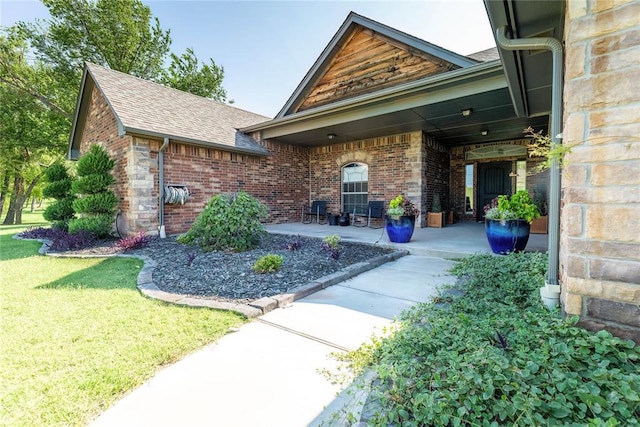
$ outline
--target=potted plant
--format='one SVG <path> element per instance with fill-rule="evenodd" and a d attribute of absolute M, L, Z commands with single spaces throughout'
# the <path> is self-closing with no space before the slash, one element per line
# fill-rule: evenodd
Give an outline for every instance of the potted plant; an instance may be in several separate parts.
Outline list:
<path fill-rule="evenodd" d="M 414 204 L 406 196 L 400 195 L 389 202 L 389 208 L 385 217 L 385 228 L 390 241 L 397 243 L 405 243 L 410 241 L 414 230 L 416 217 L 419 213 Z"/>
<path fill-rule="evenodd" d="M 548 226 L 547 203 L 546 198 L 544 192 L 540 190 L 536 190 L 534 193 L 533 201 L 537 208 L 539 212 L 540 216 L 532 221 L 530 231 L 533 234 L 548 234 Z"/>
<path fill-rule="evenodd" d="M 445 214 L 446 213 L 442 212 L 440 198 L 439 194 L 435 194 L 433 197 L 431 211 L 427 213 L 427 227 L 443 228 L 445 221 Z"/>
<path fill-rule="evenodd" d="M 500 196 L 484 207 L 485 217 L 485 230 L 491 248 L 494 253 L 501 254 L 523 251 L 525 248 L 529 238 L 531 221 L 540 216 L 538 209 L 526 190 L 520 190 L 510 197 L 505 195 Z"/>

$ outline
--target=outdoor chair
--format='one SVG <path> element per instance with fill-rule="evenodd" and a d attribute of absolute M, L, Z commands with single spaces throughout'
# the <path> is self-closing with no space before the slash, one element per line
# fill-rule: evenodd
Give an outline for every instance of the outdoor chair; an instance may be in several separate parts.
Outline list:
<path fill-rule="evenodd" d="M 357 209 L 354 209 L 353 216 L 353 221 L 352 225 L 362 227 L 369 226 L 367 227 L 377 229 L 382 227 L 384 225 L 376 226 L 372 226 L 371 221 L 373 219 L 384 219 L 384 201 L 369 201 L 365 212 L 357 212 Z M 366 222 L 363 221 L 366 217 Z M 363 218 L 360 221 L 359 218 Z"/>
<path fill-rule="evenodd" d="M 303 206 L 302 213 L 302 223 L 308 224 L 312 222 L 315 215 L 315 220 L 317 224 L 326 224 L 327 220 L 327 201 L 313 201 L 310 208 L 307 206 Z M 321 217 L 325 218 L 321 223 Z"/>

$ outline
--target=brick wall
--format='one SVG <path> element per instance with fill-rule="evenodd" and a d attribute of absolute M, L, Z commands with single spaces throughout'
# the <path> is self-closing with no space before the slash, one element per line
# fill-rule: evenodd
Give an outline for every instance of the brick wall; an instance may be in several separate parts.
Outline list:
<path fill-rule="evenodd" d="M 327 200 L 329 212 L 338 213 L 341 209 L 341 167 L 354 161 L 365 163 L 369 166 L 368 200 L 384 200 L 386 209 L 391 199 L 402 193 L 409 197 L 420 210 L 424 212 L 426 202 L 422 196 L 423 166 L 422 155 L 424 146 L 421 131 L 403 134 L 369 139 L 320 147 L 311 148 L 309 152 L 310 174 L 309 189 L 306 200 Z"/>
<path fill-rule="evenodd" d="M 135 204 L 131 198 L 128 182 L 128 155 L 131 144 L 131 136 L 118 137 L 118 127 L 116 118 L 100 91 L 94 87 L 92 94 L 80 145 L 80 155 L 86 153 L 91 145 L 98 144 L 105 148 L 115 164 L 112 174 L 116 180 L 116 184 L 113 189 L 119 200 L 119 204 L 117 208 L 122 210 L 123 214 L 118 217 L 118 228 L 125 233 L 129 227 L 130 218 L 128 213 Z"/>
<path fill-rule="evenodd" d="M 563 308 L 568 315 L 580 315 L 582 325 L 593 330 L 605 328 L 617 335 L 640 342 L 640 139 L 640 92 L 637 85 L 640 78 L 640 1 L 598 1 L 574 0 L 567 3 L 565 32 L 566 52 L 564 99 L 564 143 L 575 146 L 567 159 L 569 164 L 563 171 L 563 209 L 561 217 L 561 279 Z"/>
<path fill-rule="evenodd" d="M 186 232 L 211 197 L 221 193 L 237 192 L 242 190 L 256 197 L 269 207 L 269 217 L 267 221 L 273 223 L 287 222 L 299 220 L 301 206 L 308 197 L 308 150 L 302 147 L 298 147 L 271 141 L 262 142 L 269 152 L 268 157 L 262 157 L 228 152 L 178 143 L 172 141 L 165 153 L 164 162 L 165 168 L 165 184 L 185 184 L 190 190 L 190 198 L 185 205 L 164 204 L 166 233 L 170 234 Z M 158 192 L 157 179 L 153 190 L 156 197 Z M 152 145 L 152 151 L 157 151 L 158 141 Z"/>
<path fill-rule="evenodd" d="M 449 149 L 432 138 L 425 134 L 423 145 L 423 165 L 422 170 L 424 175 L 423 198 L 426 202 L 425 208 L 425 212 L 431 212 L 434 195 L 439 194 L 441 203 L 441 207 L 443 211 L 450 209 L 450 158 Z M 422 215 L 422 221 L 424 222 L 426 215 Z M 425 226 L 422 222 L 421 226 Z"/>

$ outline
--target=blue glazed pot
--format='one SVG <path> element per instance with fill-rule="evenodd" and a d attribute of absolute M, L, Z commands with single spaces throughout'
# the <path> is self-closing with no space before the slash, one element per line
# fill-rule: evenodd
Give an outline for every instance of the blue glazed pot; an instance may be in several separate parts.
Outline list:
<path fill-rule="evenodd" d="M 415 216 L 408 216 L 392 217 L 386 214 L 385 219 L 385 228 L 390 241 L 397 243 L 404 243 L 409 242 L 414 231 L 415 223 Z"/>
<path fill-rule="evenodd" d="M 528 241 L 530 232 L 530 224 L 525 220 L 520 219 L 516 220 L 503 220 L 485 219 L 485 231 L 492 251 L 497 254 L 506 254 L 512 252 L 519 252 L 524 250 Z"/>

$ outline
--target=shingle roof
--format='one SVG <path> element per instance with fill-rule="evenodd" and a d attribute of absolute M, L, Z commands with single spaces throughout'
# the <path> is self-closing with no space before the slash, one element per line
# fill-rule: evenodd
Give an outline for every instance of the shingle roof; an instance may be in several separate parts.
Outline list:
<path fill-rule="evenodd" d="M 128 133 L 170 137 L 170 139 L 207 145 L 227 147 L 232 151 L 254 152 L 263 155 L 268 152 L 254 141 L 250 136 L 236 130 L 237 129 L 269 120 L 267 117 L 162 85 L 120 72 L 111 70 L 94 64 L 86 64 L 87 71 L 106 98 L 124 131 Z"/>
<path fill-rule="evenodd" d="M 494 60 L 499 59 L 499 54 L 496 46 L 488 49 L 477 52 L 467 55 L 467 57 L 476 60 L 480 62 L 486 62 Z"/>

